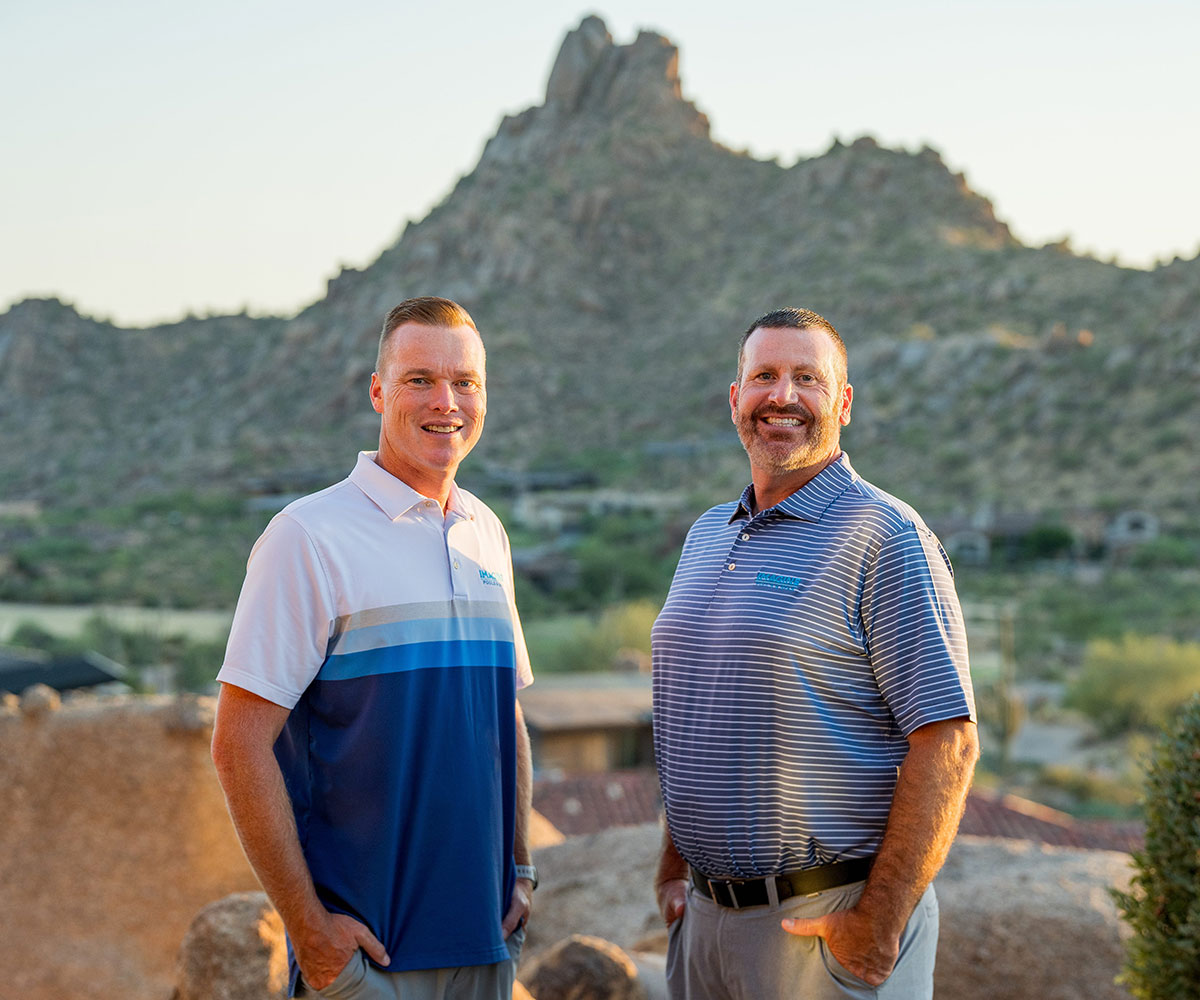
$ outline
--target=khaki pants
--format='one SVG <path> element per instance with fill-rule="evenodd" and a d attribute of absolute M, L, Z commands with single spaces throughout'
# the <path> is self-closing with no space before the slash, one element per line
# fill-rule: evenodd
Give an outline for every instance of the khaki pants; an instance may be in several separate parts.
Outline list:
<path fill-rule="evenodd" d="M 872 987 L 843 968 L 821 938 L 792 936 L 780 928 L 780 920 L 789 917 L 813 917 L 854 906 L 866 883 L 858 882 L 810 896 L 789 899 L 778 905 L 764 905 L 738 910 L 722 907 L 689 887 L 684 916 L 670 927 L 667 960 L 668 987 L 671 1000 L 845 1000 L 867 998 L 882 1000 L 931 1000 L 938 929 L 938 905 L 932 885 L 926 890 L 901 936 L 900 955 L 895 969 L 882 986 Z"/>
<path fill-rule="evenodd" d="M 321 991 L 311 990 L 301 979 L 297 984 L 296 997 L 324 998 L 328 1000 L 511 1000 L 515 973 L 525 935 L 524 928 L 519 928 L 506 941 L 511 960 L 487 965 L 399 972 L 384 972 L 373 967 L 360 950 L 331 984 Z"/>

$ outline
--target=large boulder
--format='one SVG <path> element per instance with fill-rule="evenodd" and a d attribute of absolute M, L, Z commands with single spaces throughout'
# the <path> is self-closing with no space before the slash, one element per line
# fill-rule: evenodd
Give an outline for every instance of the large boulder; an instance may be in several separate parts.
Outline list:
<path fill-rule="evenodd" d="M 196 915 L 183 939 L 177 961 L 177 983 L 171 1000 L 283 1000 L 287 995 L 288 966 L 283 922 L 263 892 L 245 892 L 231 895 L 207 906 Z"/>
<path fill-rule="evenodd" d="M 521 977 L 536 1000 L 647 1000 L 647 992 L 639 981 L 637 968 L 631 958 L 621 949 L 612 943 L 593 936 L 573 935 L 547 950 Z"/>
<path fill-rule="evenodd" d="M 1026 841 L 960 837 L 936 883 L 941 910 L 941 929 L 935 977 L 935 994 L 944 998 L 974 997 L 1001 1000 L 1128 1000 L 1131 994 L 1113 982 L 1121 967 L 1126 926 L 1120 921 L 1109 887 L 1127 888 L 1131 872 L 1129 856 L 1116 852 L 1057 848 Z"/>

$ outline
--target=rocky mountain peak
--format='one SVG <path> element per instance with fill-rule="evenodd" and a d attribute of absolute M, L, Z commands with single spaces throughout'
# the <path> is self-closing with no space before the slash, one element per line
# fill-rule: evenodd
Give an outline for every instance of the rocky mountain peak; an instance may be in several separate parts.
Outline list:
<path fill-rule="evenodd" d="M 546 107 L 570 114 L 597 113 L 612 116 L 633 111 L 668 114 L 682 104 L 689 108 L 707 133 L 707 119 L 683 100 L 678 69 L 678 48 L 658 33 L 642 30 L 631 45 L 615 45 L 604 21 L 592 14 L 566 36 L 549 77 L 546 93 Z"/>
<path fill-rule="evenodd" d="M 709 119 L 681 94 L 678 47 L 657 32 L 642 30 L 632 44 L 615 44 L 602 18 L 590 14 L 565 38 L 549 75 L 544 104 L 505 119 L 485 151 L 483 162 L 522 160 L 529 147 L 540 147 L 579 123 L 591 133 L 606 125 L 631 125 L 667 136 L 709 137 Z"/>

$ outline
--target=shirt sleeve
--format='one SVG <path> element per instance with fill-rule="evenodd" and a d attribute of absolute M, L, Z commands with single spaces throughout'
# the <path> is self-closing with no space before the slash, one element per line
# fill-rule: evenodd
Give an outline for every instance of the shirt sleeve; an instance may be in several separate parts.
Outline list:
<path fill-rule="evenodd" d="M 285 708 L 292 709 L 324 663 L 336 615 L 327 576 L 316 547 L 303 527 L 285 513 L 273 519 L 251 551 L 218 681 L 238 686 Z"/>
<path fill-rule="evenodd" d="M 883 540 L 864 580 L 862 611 L 868 651 L 877 683 L 904 736 L 925 724 L 965 716 L 975 722 L 975 708 L 969 670 L 966 634 L 949 562 L 938 540 L 924 525 L 910 524 Z"/>

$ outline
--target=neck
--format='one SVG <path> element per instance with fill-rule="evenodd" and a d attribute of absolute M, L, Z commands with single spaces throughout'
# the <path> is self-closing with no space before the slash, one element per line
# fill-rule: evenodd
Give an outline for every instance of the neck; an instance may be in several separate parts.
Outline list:
<path fill-rule="evenodd" d="M 381 448 L 374 461 L 388 473 L 418 493 L 437 502 L 444 515 L 448 504 L 449 495 L 454 484 L 455 469 L 447 470 L 442 476 L 431 474 L 415 477 L 413 470 L 390 463 Z"/>
<path fill-rule="evenodd" d="M 752 514 L 772 507 L 786 499 L 804 486 L 822 471 L 841 457 L 842 453 L 839 449 L 823 461 L 799 469 L 782 472 L 752 467 L 752 481 L 754 488 L 754 501 Z"/>

